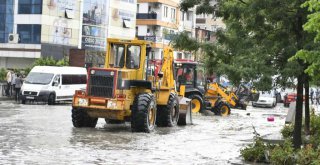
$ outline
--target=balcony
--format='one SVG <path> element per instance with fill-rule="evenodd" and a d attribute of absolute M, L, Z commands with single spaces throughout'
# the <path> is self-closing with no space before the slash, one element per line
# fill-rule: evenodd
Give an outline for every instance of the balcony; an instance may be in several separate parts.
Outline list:
<path fill-rule="evenodd" d="M 161 42 L 162 42 L 162 37 L 158 36 L 138 36 L 136 37 L 140 40 L 145 40 L 153 42 L 158 42 L 156 43 Z"/>
<path fill-rule="evenodd" d="M 157 13 L 137 13 L 136 15 L 136 19 L 157 19 L 158 17 L 157 18 Z"/>
<path fill-rule="evenodd" d="M 204 18 L 196 18 L 196 24 L 206 24 L 206 19 Z"/>

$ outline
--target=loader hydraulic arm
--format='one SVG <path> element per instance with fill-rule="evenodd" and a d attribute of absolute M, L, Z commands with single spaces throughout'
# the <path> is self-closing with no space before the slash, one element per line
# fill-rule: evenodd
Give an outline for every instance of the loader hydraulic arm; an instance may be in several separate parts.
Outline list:
<path fill-rule="evenodd" d="M 160 88 L 171 88 L 171 89 L 175 88 L 174 77 L 174 68 L 173 64 L 174 60 L 173 49 L 172 49 L 168 47 L 164 49 L 164 51 L 162 63 L 162 67 L 160 71 L 163 76 L 161 79 L 162 79 L 161 86 Z"/>

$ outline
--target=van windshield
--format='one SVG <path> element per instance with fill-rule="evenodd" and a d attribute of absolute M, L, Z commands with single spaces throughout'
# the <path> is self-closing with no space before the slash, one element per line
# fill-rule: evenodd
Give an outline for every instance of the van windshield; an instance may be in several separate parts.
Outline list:
<path fill-rule="evenodd" d="M 46 73 L 34 72 L 30 72 L 26 78 L 24 82 L 24 83 L 33 84 L 49 84 L 51 81 L 54 74 L 50 73 Z"/>

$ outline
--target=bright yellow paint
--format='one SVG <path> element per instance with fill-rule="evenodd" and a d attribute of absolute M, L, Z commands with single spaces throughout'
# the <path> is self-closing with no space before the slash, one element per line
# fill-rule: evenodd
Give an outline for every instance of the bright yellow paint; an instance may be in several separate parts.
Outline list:
<path fill-rule="evenodd" d="M 195 113 L 199 112 L 201 107 L 201 102 L 197 99 L 193 99 L 192 101 L 191 99 L 192 108 L 192 112 Z"/>
<path fill-rule="evenodd" d="M 208 91 L 207 89 L 206 95 L 209 99 L 212 105 L 216 105 L 214 104 L 217 100 L 219 95 L 221 97 L 222 97 L 224 101 L 225 101 L 232 106 L 235 106 L 236 104 L 235 100 L 237 100 L 238 99 L 236 95 L 232 92 L 230 92 L 230 94 L 225 93 L 220 87 L 218 83 L 210 83 L 208 86 Z"/>
<path fill-rule="evenodd" d="M 110 98 L 94 97 L 88 96 L 82 92 L 76 92 L 73 101 L 73 107 L 83 108 L 88 110 L 88 114 L 92 117 L 99 117 L 111 119 L 122 120 L 131 116 L 131 108 L 133 104 L 135 98 L 138 94 L 143 93 L 152 93 L 156 99 L 156 105 L 167 105 L 171 93 L 176 93 L 174 77 L 173 73 L 174 71 L 173 64 L 174 58 L 173 53 L 173 49 L 168 47 L 164 49 L 164 55 L 162 63 L 162 67 L 160 71 L 163 73 L 163 77 L 160 79 L 156 77 L 152 76 L 144 77 L 146 76 L 145 63 L 147 56 L 147 47 L 151 43 L 147 41 L 137 40 L 128 40 L 112 39 L 108 38 L 107 41 L 107 52 L 105 60 L 105 69 L 113 70 L 120 74 L 121 70 L 121 75 L 116 76 L 121 76 L 122 80 L 151 80 L 153 88 L 156 89 L 154 93 L 149 89 L 142 87 L 130 87 L 130 89 L 118 89 L 115 86 L 115 96 L 126 96 L 123 98 Z M 111 65 L 110 61 L 113 61 L 113 57 L 110 52 L 111 52 L 111 44 L 119 44 L 124 45 L 125 48 L 124 52 L 125 56 L 125 61 L 127 54 L 127 45 L 133 45 L 140 46 L 140 66 L 138 69 L 134 69 L 126 68 L 126 65 L 122 68 L 116 68 Z M 88 100 L 88 105 L 79 105 L 78 101 L 80 97 Z M 156 119 L 152 117 L 156 113 L 154 108 L 152 109 L 149 115 L 149 120 L 152 122 Z"/>

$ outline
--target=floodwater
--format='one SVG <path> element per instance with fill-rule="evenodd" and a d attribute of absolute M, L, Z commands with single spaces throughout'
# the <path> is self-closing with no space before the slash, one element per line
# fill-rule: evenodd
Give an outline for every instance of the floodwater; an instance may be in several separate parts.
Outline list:
<path fill-rule="evenodd" d="M 193 115 L 193 122 L 195 124 L 182 127 L 164 128 L 158 128 L 153 132 L 148 134 L 144 133 L 132 133 L 130 129 L 130 123 L 117 125 L 105 124 L 104 119 L 99 119 L 98 123 L 96 128 L 73 128 L 71 120 L 71 106 L 68 104 L 62 104 L 53 106 L 43 105 L 22 105 L 9 101 L 0 101 L 0 164 L 140 164 L 244 164 L 240 156 L 240 149 L 252 142 L 253 136 L 253 126 L 260 135 L 278 134 L 284 124 L 287 109 L 280 104 L 274 109 L 255 108 L 249 107 L 247 111 L 239 110 L 232 110 L 232 114 L 228 117 Z M 268 116 L 274 116 L 275 120 L 271 122 L 266 121 Z"/>

